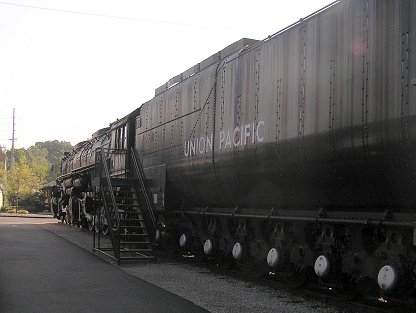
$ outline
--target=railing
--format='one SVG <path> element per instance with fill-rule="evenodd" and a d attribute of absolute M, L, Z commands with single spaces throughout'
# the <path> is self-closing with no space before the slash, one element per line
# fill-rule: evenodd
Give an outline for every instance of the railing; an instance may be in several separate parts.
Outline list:
<path fill-rule="evenodd" d="M 154 229 L 156 229 L 156 220 L 154 212 L 147 191 L 144 180 L 144 173 L 142 169 L 142 166 L 140 162 L 136 156 L 135 152 L 133 148 L 131 148 L 131 159 L 133 163 L 133 167 L 135 171 L 136 176 L 138 177 L 146 205 L 146 210 L 147 208 L 148 215 L 153 225 Z"/>
<path fill-rule="evenodd" d="M 110 172 L 107 162 L 107 156 L 112 152 L 107 149 L 107 154 L 104 153 L 104 149 L 100 148 L 98 148 L 96 152 L 100 151 L 101 157 L 101 164 L 103 165 L 104 173 L 106 180 L 109 194 L 111 198 L 111 202 L 113 210 L 113 216 L 111 214 L 107 201 L 105 194 L 103 194 L 103 199 L 105 208 L 108 210 L 108 215 L 109 219 L 108 223 L 111 230 L 117 231 L 119 229 L 120 223 L 120 218 L 118 210 L 118 207 L 115 199 L 114 192 L 111 181 Z M 111 224 L 114 222 L 111 219 L 111 217 L 114 217 L 115 221 L 116 221 L 116 225 Z M 111 156 L 110 158 L 110 163 L 111 161 Z"/>
<path fill-rule="evenodd" d="M 99 181 L 99 185 L 101 192 L 102 199 L 107 218 L 107 227 L 110 234 L 112 245 L 112 249 L 114 253 L 114 258 L 119 262 L 120 258 L 119 245 L 119 235 L 116 239 L 116 234 L 120 227 L 120 218 L 112 184 L 110 175 L 115 173 L 113 164 L 118 163 L 119 167 L 117 169 L 125 174 L 125 164 L 120 164 L 120 159 L 125 160 L 126 150 L 114 150 L 99 148 L 97 148 L 95 152 L 95 176 Z M 95 235 L 94 238 L 94 250 L 105 254 L 111 257 L 111 255 L 105 252 L 109 248 L 100 248 L 100 232 L 98 235 L 98 248 L 95 248 Z M 98 227 L 100 228 L 102 222 L 101 209 L 98 209 Z M 110 197 L 110 202 L 109 204 L 107 193 Z M 104 176 L 106 185 L 102 179 Z M 103 190 L 105 186 L 108 190 Z"/>

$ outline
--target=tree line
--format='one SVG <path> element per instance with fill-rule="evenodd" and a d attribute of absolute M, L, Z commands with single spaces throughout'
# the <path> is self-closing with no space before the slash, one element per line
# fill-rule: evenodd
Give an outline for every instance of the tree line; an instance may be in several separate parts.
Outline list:
<path fill-rule="evenodd" d="M 6 165 L 2 164 L 0 171 L 0 187 L 3 192 L 5 201 L 4 206 L 6 208 L 18 207 L 26 209 L 30 211 L 39 211 L 44 209 L 44 196 L 40 190 L 43 185 L 56 179 L 60 172 L 61 162 L 64 152 L 72 150 L 72 146 L 69 142 L 54 140 L 55 141 L 38 142 L 34 145 L 26 149 L 24 148 L 15 150 L 15 157 L 14 168 L 10 170 L 11 151 L 6 151 L 6 160 L 9 160 Z"/>

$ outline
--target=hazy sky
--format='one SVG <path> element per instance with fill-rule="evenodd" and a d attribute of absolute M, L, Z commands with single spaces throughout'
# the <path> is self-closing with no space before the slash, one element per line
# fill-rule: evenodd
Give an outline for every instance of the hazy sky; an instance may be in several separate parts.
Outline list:
<path fill-rule="evenodd" d="M 0 2 L 0 146 L 11 147 L 12 127 L 12 110 L 16 108 L 15 133 L 17 148 L 28 147 L 36 142 L 56 139 L 76 143 L 90 137 L 93 132 L 126 115 L 154 96 L 154 90 L 168 80 L 230 44 L 242 38 L 262 39 L 334 1 L 331 0 L 249 0 L 170 1 L 154 0 L 11 0 Z"/>

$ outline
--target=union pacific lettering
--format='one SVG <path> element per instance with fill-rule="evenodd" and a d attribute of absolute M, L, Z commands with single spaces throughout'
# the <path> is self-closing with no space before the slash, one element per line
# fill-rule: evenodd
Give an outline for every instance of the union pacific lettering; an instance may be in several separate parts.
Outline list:
<path fill-rule="evenodd" d="M 194 155 L 199 154 L 205 153 L 212 150 L 213 134 L 211 134 L 210 137 L 206 136 L 207 137 L 194 138 L 196 139 L 186 141 L 184 147 L 184 153 L 186 157 Z"/>
<path fill-rule="evenodd" d="M 259 143 L 264 141 L 264 135 L 263 130 L 265 122 L 260 120 L 258 123 L 252 123 L 239 126 L 233 129 L 223 130 L 219 131 L 219 141 L 218 146 L 219 150 L 231 149 L 234 147 L 244 146 L 250 143 L 254 144 L 255 142 Z M 184 144 L 184 155 L 187 157 L 212 151 L 213 145 L 213 133 L 209 136 L 204 136 L 186 141 Z"/>

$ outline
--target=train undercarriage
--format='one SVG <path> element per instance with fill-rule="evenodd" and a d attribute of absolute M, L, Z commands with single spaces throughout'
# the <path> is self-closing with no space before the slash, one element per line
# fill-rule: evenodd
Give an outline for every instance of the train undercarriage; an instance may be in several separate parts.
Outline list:
<path fill-rule="evenodd" d="M 416 296 L 416 246 L 415 225 L 407 221 L 416 220 L 416 216 L 409 213 L 374 212 L 318 209 L 319 210 L 245 209 L 200 208 L 175 211 L 156 210 L 158 221 L 152 244 L 156 254 L 162 253 L 190 256 L 226 269 L 233 268 L 251 277 L 261 277 L 284 282 L 293 286 L 316 286 L 326 291 L 348 293 L 349 297 L 362 297 L 385 301 L 400 301 L 405 304 L 414 303 Z M 56 199 L 60 206 L 67 206 L 66 222 L 106 235 L 110 233 L 107 217 L 103 204 L 90 186 L 92 171 L 87 171 L 76 177 L 72 177 L 72 186 L 63 190 L 60 199 Z M 122 235 L 132 236 L 127 228 Z"/>
<path fill-rule="evenodd" d="M 259 214 L 253 215 L 237 209 L 227 212 L 223 210 L 205 209 L 197 211 L 184 211 L 168 213 L 163 216 L 164 220 L 156 235 L 158 244 L 181 254 L 190 254 L 200 258 L 214 262 L 219 265 L 236 267 L 252 275 L 263 276 L 265 275 L 302 284 L 314 283 L 324 288 L 380 299 L 381 302 L 389 298 L 404 301 L 414 301 L 416 294 L 416 254 L 413 225 L 396 220 L 387 212 L 380 215 L 378 220 L 373 212 L 371 219 L 363 215 L 361 219 L 353 219 L 349 216 L 335 218 L 336 214 L 327 214 L 322 210 L 315 216 L 306 216 L 285 215 L 283 211 L 272 210 L 264 215 Z"/>

